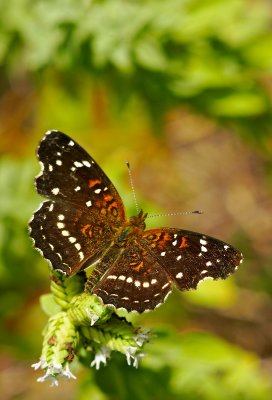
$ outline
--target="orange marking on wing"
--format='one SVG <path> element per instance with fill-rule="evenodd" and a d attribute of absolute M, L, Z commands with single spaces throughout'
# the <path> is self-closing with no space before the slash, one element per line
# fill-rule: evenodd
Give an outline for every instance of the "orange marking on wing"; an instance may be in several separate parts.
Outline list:
<path fill-rule="evenodd" d="M 182 238 L 179 248 L 185 248 L 190 246 L 187 244 L 187 238 L 186 237 L 182 237 Z"/>
<path fill-rule="evenodd" d="M 82 234 L 85 236 L 87 236 L 86 231 L 91 225 L 89 224 L 85 225 L 84 226 L 81 230 Z"/>
<path fill-rule="evenodd" d="M 142 260 L 138 266 L 133 269 L 138 272 L 139 272 L 139 271 L 144 265 L 143 261 Z"/>
<path fill-rule="evenodd" d="M 96 207 L 101 208 L 106 206 L 106 202 L 105 201 L 101 201 L 99 200 L 95 202 Z"/>
<path fill-rule="evenodd" d="M 109 194 L 104 194 L 104 196 L 103 196 L 106 202 L 108 202 L 112 200 L 113 198 L 113 196 Z"/>
<path fill-rule="evenodd" d="M 152 268 L 148 267 L 150 268 L 146 269 L 148 270 L 144 272 L 144 274 L 145 276 L 151 273 L 152 272 Z"/>
<path fill-rule="evenodd" d="M 164 238 L 162 239 L 167 241 L 172 239 L 171 236 L 167 233 L 165 233 L 163 237 Z"/>
<path fill-rule="evenodd" d="M 115 201 L 112 203 L 107 207 L 110 212 L 112 208 L 113 208 L 117 209 L 118 207 L 117 202 Z"/>
<path fill-rule="evenodd" d="M 89 187 L 91 188 L 95 186 L 97 184 L 101 184 L 101 180 L 96 179 L 98 180 L 93 179 L 95 180 L 89 180 Z"/>

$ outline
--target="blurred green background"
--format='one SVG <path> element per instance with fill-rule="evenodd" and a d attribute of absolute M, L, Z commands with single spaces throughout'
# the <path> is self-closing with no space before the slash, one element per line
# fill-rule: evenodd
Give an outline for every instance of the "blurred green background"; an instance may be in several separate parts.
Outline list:
<path fill-rule="evenodd" d="M 0 201 L 0 377 L 1 399 L 59 399 L 62 395 L 66 400 L 181 399 L 187 400 L 272 399 L 272 270 L 271 266 L 272 190 L 272 7 L 268 0 L 149 0 L 145 1 L 99 0 L 0 0 L 0 186 L 1 190 Z M 164 306 L 151 313 L 133 318 L 134 324 L 153 328 L 157 335 L 145 349 L 146 356 L 137 370 L 127 366 L 123 357 L 114 356 L 107 367 L 98 371 L 75 364 L 76 382 L 61 382 L 59 389 L 35 382 L 40 373 L 31 370 L 30 365 L 38 360 L 42 341 L 41 332 L 47 318 L 40 309 L 39 296 L 49 290 L 48 265 L 32 247 L 27 228 L 29 218 L 41 200 L 34 190 L 33 179 L 40 169 L 34 154 L 37 144 L 48 129 L 58 129 L 70 135 L 89 151 L 113 181 L 125 202 L 129 216 L 136 212 L 124 160 L 130 160 L 140 207 L 150 213 L 170 213 L 199 209 L 204 211 L 203 215 L 160 217 L 148 219 L 149 226 L 173 226 L 206 233 L 231 243 L 244 253 L 244 263 L 234 276 L 223 282 L 204 282 L 196 292 L 182 293 L 174 291 Z"/>

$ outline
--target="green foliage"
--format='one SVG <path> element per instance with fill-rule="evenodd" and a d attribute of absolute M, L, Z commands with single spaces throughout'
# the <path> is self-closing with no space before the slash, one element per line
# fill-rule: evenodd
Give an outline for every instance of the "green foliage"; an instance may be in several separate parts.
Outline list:
<path fill-rule="evenodd" d="M 272 35 L 269 29 L 268 9 L 264 3 L 250 3 L 246 0 L 193 0 L 189 1 L 171 0 L 158 1 L 154 0 L 133 2 L 120 0 L 100 1 L 80 1 L 66 0 L 50 1 L 12 0 L 0 3 L 0 60 L 4 70 L 12 70 L 15 75 L 23 70 L 35 72 L 44 71 L 48 69 L 61 72 L 63 77 L 68 78 L 70 87 L 78 84 L 77 78 L 83 73 L 103 82 L 115 93 L 120 105 L 136 94 L 141 98 L 157 121 L 164 111 L 177 104 L 190 102 L 190 106 L 201 112 L 222 120 L 238 122 L 241 128 L 244 118 L 254 118 L 266 133 L 266 125 L 271 119 L 269 94 L 260 82 L 261 78 L 272 71 L 271 52 Z"/>
<path fill-rule="evenodd" d="M 37 277 L 37 269 L 35 266 L 40 257 L 36 253 L 36 257 L 31 254 L 32 245 L 28 235 L 28 221 L 34 210 L 38 205 L 38 196 L 34 196 L 33 189 L 33 178 L 34 172 L 33 163 L 16 161 L 5 158 L 0 161 L 0 184 L 3 189 L 1 193 L 0 204 L 0 278 L 3 293 L 3 288 L 8 287 L 14 291 L 14 296 L 19 295 L 17 289 L 23 290 L 27 288 L 26 282 L 34 282 Z"/>
<path fill-rule="evenodd" d="M 242 400 L 258 400 L 270 398 L 268 383 L 258 374 L 258 365 L 255 358 L 215 337 L 204 333 L 194 333 L 182 335 L 172 333 L 168 331 L 160 332 L 145 349 L 146 354 L 138 371 L 129 368 L 117 355 L 110 361 L 108 366 L 95 373 L 91 380 L 87 378 L 88 382 L 93 386 L 95 381 L 108 398 L 115 398 L 119 400 L 129 400 L 162 399 L 177 400 L 182 398 L 188 400 Z M 84 392 L 88 386 L 87 382 L 83 382 L 81 399 L 85 400 Z"/>

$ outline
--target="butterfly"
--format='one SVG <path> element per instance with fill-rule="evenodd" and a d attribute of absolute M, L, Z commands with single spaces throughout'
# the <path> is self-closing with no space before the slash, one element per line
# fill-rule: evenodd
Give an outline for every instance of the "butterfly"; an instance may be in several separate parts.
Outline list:
<path fill-rule="evenodd" d="M 39 194 L 47 198 L 33 216 L 30 222 L 30 234 L 35 246 L 50 263 L 53 269 L 61 271 L 68 277 L 77 273 L 96 263 L 93 270 L 86 283 L 85 290 L 101 298 L 104 304 L 131 311 L 144 312 L 155 308 L 162 304 L 175 286 L 182 291 L 196 288 L 198 283 L 208 278 L 217 279 L 224 279 L 234 272 L 242 261 L 242 254 L 232 246 L 214 238 L 203 234 L 175 228 L 156 228 L 146 230 L 145 220 L 148 215 L 142 211 L 127 220 L 122 200 L 113 184 L 96 162 L 80 145 L 62 132 L 52 130 L 47 132 L 38 147 L 37 156 L 42 168 L 40 173 L 36 178 L 36 189 Z"/>

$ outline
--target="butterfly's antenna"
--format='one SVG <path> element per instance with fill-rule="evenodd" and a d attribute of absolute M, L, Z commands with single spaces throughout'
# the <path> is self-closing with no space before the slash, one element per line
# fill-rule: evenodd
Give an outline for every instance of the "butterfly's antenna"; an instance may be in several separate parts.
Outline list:
<path fill-rule="evenodd" d="M 195 214 L 203 214 L 203 211 L 199 210 L 195 210 L 193 211 L 189 211 L 173 213 L 160 214 L 156 214 L 148 215 L 147 218 L 159 217 L 172 216 L 182 215 Z"/>
<path fill-rule="evenodd" d="M 126 161 L 126 164 L 128 171 L 130 182 L 131 187 L 135 203 L 137 213 L 139 213 L 139 209 L 137 199 L 135 190 L 134 186 L 131 172 L 130 165 L 128 161 Z"/>

